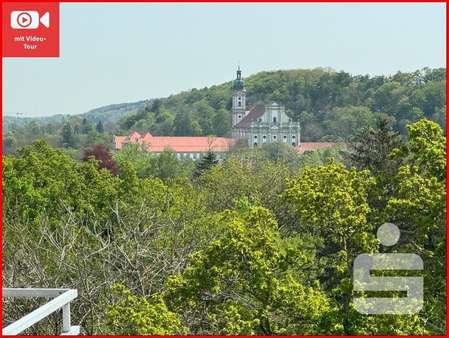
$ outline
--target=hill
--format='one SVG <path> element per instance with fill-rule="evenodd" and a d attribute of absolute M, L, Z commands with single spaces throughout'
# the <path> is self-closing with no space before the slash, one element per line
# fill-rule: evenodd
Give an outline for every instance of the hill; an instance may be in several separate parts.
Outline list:
<path fill-rule="evenodd" d="M 302 123 L 302 140 L 307 141 L 338 141 L 347 139 L 363 126 L 372 125 L 378 116 L 385 115 L 390 117 L 396 130 L 405 136 L 405 125 L 424 117 L 437 121 L 444 129 L 446 116 L 446 68 L 432 69 L 427 68 L 408 73 L 399 72 L 391 76 L 352 75 L 343 71 L 337 72 L 330 69 L 318 68 L 309 70 L 301 69 L 261 72 L 245 78 L 248 107 L 259 101 L 269 102 L 276 101 L 286 106 L 291 117 Z M 154 135 L 213 135 L 222 136 L 229 135 L 231 127 L 231 81 L 219 85 L 186 91 L 164 98 L 104 106 L 76 116 L 59 115 L 54 117 L 15 119 L 7 118 L 4 127 L 4 138 L 10 138 L 6 143 L 25 144 L 36 138 L 48 139 L 54 146 L 61 145 L 63 126 L 69 126 L 77 136 L 73 138 L 73 147 L 81 147 L 89 145 L 93 142 L 111 142 L 113 133 L 128 133 L 132 130 L 143 132 L 149 131 Z M 95 135 L 96 124 L 103 124 L 99 129 L 103 135 Z M 16 126 L 10 125 L 13 119 Z"/>

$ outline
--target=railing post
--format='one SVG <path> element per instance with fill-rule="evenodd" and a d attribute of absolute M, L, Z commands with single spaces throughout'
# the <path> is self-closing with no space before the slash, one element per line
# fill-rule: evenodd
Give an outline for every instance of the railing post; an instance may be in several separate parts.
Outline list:
<path fill-rule="evenodd" d="M 71 328 L 71 320 L 70 307 L 70 303 L 67 303 L 67 304 L 63 306 L 62 310 L 63 324 L 62 322 L 63 326 L 62 332 L 65 333 L 70 332 Z"/>

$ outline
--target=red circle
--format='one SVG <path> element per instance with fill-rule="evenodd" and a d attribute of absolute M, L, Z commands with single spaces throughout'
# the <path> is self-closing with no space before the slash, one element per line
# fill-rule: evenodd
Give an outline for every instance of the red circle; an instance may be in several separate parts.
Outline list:
<path fill-rule="evenodd" d="M 17 21 L 18 25 L 19 25 L 24 28 L 30 26 L 32 21 L 32 17 L 28 13 L 24 12 L 25 13 L 20 13 L 17 18 Z M 21 16 L 22 18 L 23 16 L 27 16 L 28 17 L 28 21 L 27 24 L 22 24 L 20 20 Z"/>

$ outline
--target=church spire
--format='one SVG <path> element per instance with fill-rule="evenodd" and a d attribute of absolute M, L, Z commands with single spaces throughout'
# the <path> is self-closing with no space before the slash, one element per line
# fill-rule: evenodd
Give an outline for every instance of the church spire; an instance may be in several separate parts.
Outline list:
<path fill-rule="evenodd" d="M 238 65 L 237 76 L 237 80 L 241 80 L 241 74 L 240 65 Z"/>
<path fill-rule="evenodd" d="M 239 64 L 237 71 L 237 76 L 233 83 L 232 89 L 235 91 L 239 91 L 244 90 L 244 82 L 241 75 L 242 71 L 241 73 L 240 65 Z"/>

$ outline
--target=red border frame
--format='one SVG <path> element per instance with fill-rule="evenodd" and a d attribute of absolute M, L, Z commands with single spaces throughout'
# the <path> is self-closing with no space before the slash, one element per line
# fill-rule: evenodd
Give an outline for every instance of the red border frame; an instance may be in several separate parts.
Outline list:
<path fill-rule="evenodd" d="M 177 1 L 154 1 L 136 0 L 132 1 L 126 0 L 101 0 L 97 1 L 81 0 L 42 0 L 38 1 L 30 0 L 12 0 L 8 1 L 0 0 L 2 5 L 1 11 L 3 12 L 3 2 L 34 2 L 39 3 L 48 2 L 71 3 L 277 3 L 273 1 L 264 0 L 258 1 L 243 1 L 235 0 L 213 1 L 202 0 L 192 1 L 185 0 Z M 447 327 L 449 318 L 448 313 L 449 303 L 449 299 L 447 294 L 449 286 L 448 278 L 449 276 L 448 270 L 449 258 L 448 254 L 449 250 L 449 244 L 446 236 L 446 335 L 442 336 L 406 336 L 409 337 L 449 337 L 449 331 Z M 335 0 L 311 1 L 284 0 L 278 3 L 345 3 L 349 2 L 354 3 L 391 3 L 392 1 L 385 0 L 369 1 L 361 1 L 351 0 L 347 1 Z M 447 35 L 448 31 L 447 19 L 449 12 L 448 4 L 449 0 L 425 1 L 413 0 L 409 1 L 405 0 L 394 0 L 395 3 L 446 3 L 446 70 L 449 58 L 447 53 L 448 49 L 447 45 L 448 39 Z M 312 338 L 331 337 L 343 338 L 348 337 L 367 337 L 365 336 L 342 336 L 323 335 L 319 336 L 276 336 L 281 338 L 292 337 L 308 337 Z M 3 55 L 1 48 L 0 51 L 1 61 L 0 68 L 0 77 L 1 81 L 0 88 L 3 89 Z M 0 118 L 0 126 L 3 126 L 3 90 L 0 99 L 0 103 L 2 114 Z M 448 189 L 448 182 L 449 170 L 446 164 L 446 193 Z M 449 216 L 446 212 L 446 234 L 449 232 Z M 446 160 L 449 159 L 447 151 L 449 148 L 449 140 L 446 134 Z M 3 144 L 3 136 L 0 140 L 0 154 L 2 154 Z M 237 336 L 241 337 L 263 338 L 267 336 Z M 2 208 L 3 203 L 0 206 L 0 220 L 2 220 L 3 212 Z M 3 306 L 0 310 L 0 320 L 2 323 L 3 315 Z M 446 194 L 446 210 L 449 207 L 449 201 Z M 446 130 L 449 130 L 449 122 L 446 118 Z M 449 91 L 446 84 L 446 107 L 447 105 L 447 95 Z M 0 197 L 3 202 L 3 192 L 0 189 Z M 398 336 L 376 336 L 381 338 L 394 337 Z M 214 336 L 213 337 L 227 338 L 231 336 Z M 95 336 L 98 337 L 121 337 L 119 336 Z M 186 336 L 189 337 L 208 337 L 206 336 Z M 2 34 L 0 34 L 0 42 L 2 45 Z M 2 243 L 2 232 L 0 232 L 0 240 Z M 53 336 L 38 336 L 41 337 L 55 337 Z M 160 337 L 174 337 L 172 336 L 157 336 Z M 1 171 L 3 162 L 0 162 Z M 2 266 L 0 266 L 0 271 L 2 274 Z M 446 72 L 446 82 L 448 77 Z M 3 178 L 0 178 L 1 183 Z M 0 290 L 0 295 L 3 293 Z"/>

